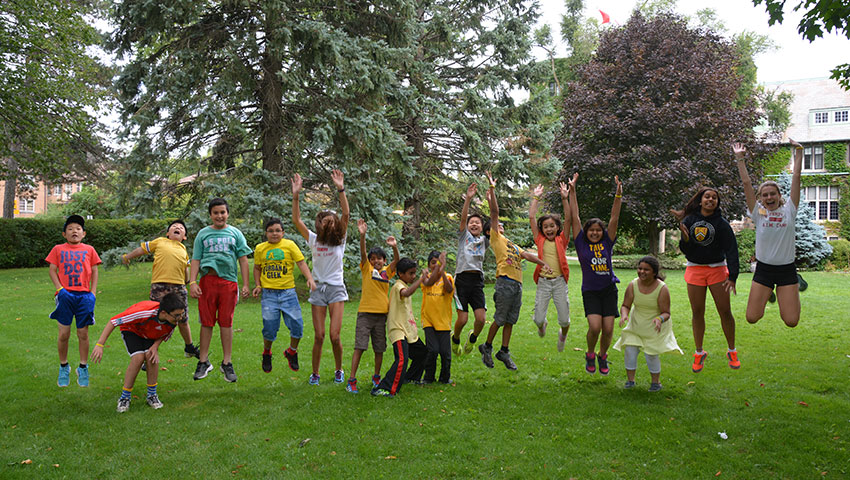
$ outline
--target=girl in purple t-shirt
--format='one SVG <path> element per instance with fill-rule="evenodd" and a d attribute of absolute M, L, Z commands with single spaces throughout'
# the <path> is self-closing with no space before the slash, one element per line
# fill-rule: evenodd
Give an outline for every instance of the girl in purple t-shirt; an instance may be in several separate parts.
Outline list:
<path fill-rule="evenodd" d="M 619 316 L 618 309 L 618 291 L 616 285 L 619 281 L 613 272 L 611 259 L 613 246 L 615 241 L 622 200 L 622 184 L 615 175 L 616 191 L 607 230 L 603 221 L 598 218 L 592 218 L 582 225 L 579 215 L 576 191 L 576 184 L 578 177 L 577 172 L 570 181 L 570 203 L 573 237 L 582 272 L 582 293 L 584 309 L 588 322 L 586 362 L 586 371 L 591 374 L 595 373 L 597 360 L 600 374 L 605 375 L 609 373 L 607 358 L 607 351 L 611 343 L 615 318 Z M 596 354 L 596 344 L 599 343 L 599 350 Z"/>

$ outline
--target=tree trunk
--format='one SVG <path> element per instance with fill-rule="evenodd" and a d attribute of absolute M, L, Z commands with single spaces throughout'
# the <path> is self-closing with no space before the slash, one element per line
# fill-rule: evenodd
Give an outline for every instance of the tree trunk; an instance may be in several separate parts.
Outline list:
<path fill-rule="evenodd" d="M 659 246 L 659 230 L 657 221 L 650 221 L 648 224 L 649 248 L 650 254 L 654 256 L 658 256 Z"/>
<path fill-rule="evenodd" d="M 14 217 L 14 204 L 16 195 L 17 185 L 18 166 L 17 161 L 11 157 L 6 160 L 9 173 L 5 179 L 3 208 L 2 217 L 5 218 L 10 219 Z"/>
<path fill-rule="evenodd" d="M 261 151 L 264 170 L 281 173 L 283 166 L 280 144 L 283 134 L 282 111 L 282 83 L 278 77 L 282 70 L 282 61 L 275 52 L 274 46 L 277 35 L 273 33 L 280 22 L 280 11 L 276 8 L 270 8 L 266 13 L 266 33 L 269 39 L 264 56 L 261 62 L 262 74 L 259 87 L 259 97 L 262 109 L 261 128 L 262 133 L 261 144 Z"/>
<path fill-rule="evenodd" d="M 417 241 L 420 237 L 421 229 L 421 197 L 422 187 L 418 182 L 414 187 L 412 194 L 406 199 L 404 204 L 405 214 L 411 216 L 404 222 L 402 230 L 403 238 L 411 238 Z M 410 130 L 407 136 L 407 144 L 413 147 L 413 153 L 415 157 L 415 161 L 414 169 L 419 172 L 423 172 L 422 165 L 426 160 L 426 154 L 424 142 L 424 131 L 417 117 L 410 120 Z"/>

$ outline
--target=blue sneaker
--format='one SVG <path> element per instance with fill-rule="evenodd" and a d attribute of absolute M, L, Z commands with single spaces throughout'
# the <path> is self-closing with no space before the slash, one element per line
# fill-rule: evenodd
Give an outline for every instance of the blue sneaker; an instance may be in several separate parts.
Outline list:
<path fill-rule="evenodd" d="M 66 366 L 60 366 L 60 368 L 57 383 L 58 387 L 65 387 L 69 386 L 70 382 L 70 365 Z"/>
<path fill-rule="evenodd" d="M 89 387 L 89 371 L 87 367 L 76 367 L 76 373 L 78 377 L 77 382 L 80 387 Z"/>
<path fill-rule="evenodd" d="M 309 378 L 309 384 L 312 385 L 318 386 L 319 384 L 320 376 L 317 374 L 311 374 Z"/>
<path fill-rule="evenodd" d="M 346 390 L 351 393 L 355 393 L 353 394 L 359 393 L 359 390 L 357 386 L 357 380 L 353 378 L 352 378 L 348 380 L 348 385 L 346 386 Z"/>
<path fill-rule="evenodd" d="M 381 380 L 381 376 L 377 374 L 376 374 L 372 376 L 372 383 L 374 388 L 377 388 Z"/>
<path fill-rule="evenodd" d="M 336 370 L 335 372 L 334 379 L 334 383 L 338 383 L 337 384 L 341 383 L 345 380 L 344 375 L 344 371 L 342 370 Z"/>

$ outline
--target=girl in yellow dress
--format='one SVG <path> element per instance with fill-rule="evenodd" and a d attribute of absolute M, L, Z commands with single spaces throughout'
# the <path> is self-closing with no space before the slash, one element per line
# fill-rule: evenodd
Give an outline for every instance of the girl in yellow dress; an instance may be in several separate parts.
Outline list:
<path fill-rule="evenodd" d="M 627 287 L 621 308 L 620 328 L 628 322 L 614 348 L 623 352 L 627 376 L 626 389 L 634 388 L 638 351 L 643 349 L 649 371 L 651 375 L 651 384 L 649 391 L 653 392 L 661 390 L 659 354 L 672 351 L 683 354 L 675 339 L 670 320 L 670 294 L 661 274 L 659 261 L 650 255 L 640 259 L 637 269 L 637 276 Z"/>

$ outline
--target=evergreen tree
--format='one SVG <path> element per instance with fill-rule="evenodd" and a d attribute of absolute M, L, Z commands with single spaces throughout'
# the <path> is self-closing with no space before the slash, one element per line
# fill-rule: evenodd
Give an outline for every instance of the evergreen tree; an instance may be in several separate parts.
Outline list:
<path fill-rule="evenodd" d="M 811 267 L 816 265 L 822 260 L 829 257 L 832 253 L 832 247 L 827 240 L 824 228 L 815 222 L 815 212 L 809 204 L 801 199 L 796 218 L 795 229 L 796 236 L 795 243 L 797 265 L 803 267 Z M 791 175 L 783 171 L 777 182 L 786 201 L 790 198 Z"/>

